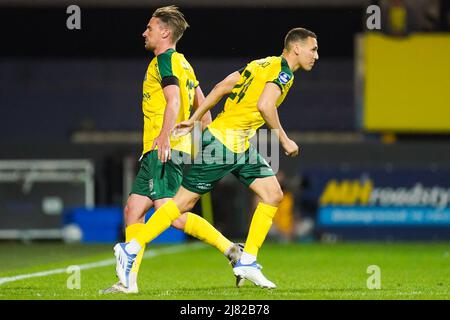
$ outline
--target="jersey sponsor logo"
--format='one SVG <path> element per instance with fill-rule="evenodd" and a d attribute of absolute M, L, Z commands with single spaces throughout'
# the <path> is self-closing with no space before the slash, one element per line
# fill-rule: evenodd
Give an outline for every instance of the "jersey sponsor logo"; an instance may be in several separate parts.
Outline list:
<path fill-rule="evenodd" d="M 291 77 L 290 75 L 284 72 L 280 72 L 279 77 L 278 75 L 278 80 L 283 84 L 287 84 Z"/>

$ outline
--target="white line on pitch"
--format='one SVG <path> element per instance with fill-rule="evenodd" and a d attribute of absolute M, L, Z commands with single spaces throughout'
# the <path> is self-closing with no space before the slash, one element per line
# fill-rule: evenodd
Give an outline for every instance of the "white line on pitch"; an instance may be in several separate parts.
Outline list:
<path fill-rule="evenodd" d="M 193 243 L 195 244 L 179 245 L 175 246 L 166 248 L 147 251 L 142 258 L 150 258 L 162 255 L 194 250 L 202 249 L 208 247 L 202 243 Z M 0 278 L 0 285 L 7 283 L 30 278 L 41 277 L 57 274 L 66 273 L 67 268 L 60 268 L 46 271 L 27 274 L 20 275 L 9 277 Z M 114 258 L 101 261 L 79 265 L 80 269 L 84 270 L 113 265 L 117 262 Z"/>

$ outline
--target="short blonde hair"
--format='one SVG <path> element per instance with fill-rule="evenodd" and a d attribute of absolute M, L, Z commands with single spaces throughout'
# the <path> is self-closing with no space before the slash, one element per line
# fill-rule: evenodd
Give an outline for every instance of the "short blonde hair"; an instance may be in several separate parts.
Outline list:
<path fill-rule="evenodd" d="M 176 43 L 182 36 L 184 32 L 189 26 L 189 25 L 185 19 L 183 14 L 179 11 L 178 7 L 172 5 L 168 6 L 159 8 L 154 12 L 152 16 L 161 20 L 165 24 L 167 25 L 172 32 L 172 40 Z"/>

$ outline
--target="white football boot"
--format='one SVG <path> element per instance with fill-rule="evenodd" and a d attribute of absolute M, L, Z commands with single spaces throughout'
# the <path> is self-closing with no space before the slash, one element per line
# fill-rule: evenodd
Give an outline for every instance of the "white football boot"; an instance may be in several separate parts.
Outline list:
<path fill-rule="evenodd" d="M 120 282 L 117 282 L 117 283 L 106 289 L 102 290 L 100 290 L 99 294 L 112 294 L 119 293 L 132 294 L 136 294 L 139 292 L 137 286 L 134 287 L 132 286 L 129 288 L 124 287 Z"/>
<path fill-rule="evenodd" d="M 263 275 L 261 271 L 262 267 L 256 263 L 256 261 L 250 264 L 246 265 L 242 264 L 240 260 L 233 266 L 233 271 L 236 277 L 240 277 L 248 280 L 252 282 L 256 285 L 262 288 L 275 289 L 276 285 L 270 281 Z"/>
<path fill-rule="evenodd" d="M 139 292 L 137 284 L 137 273 L 135 272 L 131 272 L 130 275 L 130 284 L 128 289 L 119 282 L 116 283 L 110 287 L 106 289 L 102 290 L 99 291 L 99 294 L 112 294 L 119 293 L 132 294 L 136 294 Z"/>
<path fill-rule="evenodd" d="M 126 243 L 119 243 L 114 246 L 114 252 L 116 259 L 116 273 L 118 277 L 120 282 L 124 287 L 129 288 L 130 286 L 130 277 L 131 269 L 136 258 L 137 254 L 129 254 L 125 249 Z"/>

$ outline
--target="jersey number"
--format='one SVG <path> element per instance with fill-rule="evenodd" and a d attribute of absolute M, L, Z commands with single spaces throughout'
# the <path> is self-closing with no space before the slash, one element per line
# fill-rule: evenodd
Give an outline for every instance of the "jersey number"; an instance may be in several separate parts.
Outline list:
<path fill-rule="evenodd" d="M 193 100 L 192 93 L 192 89 L 194 89 L 195 85 L 193 81 L 188 79 L 187 78 L 186 85 L 187 91 L 188 93 L 188 97 L 190 105 L 190 109 L 192 110 L 193 106 L 194 98 Z"/>
<path fill-rule="evenodd" d="M 247 70 L 244 70 L 243 77 L 243 82 L 240 84 L 235 85 L 232 92 L 229 96 L 230 99 L 233 100 L 237 97 L 238 99 L 236 103 L 239 103 L 244 97 L 253 79 L 253 77 L 251 77 L 251 73 Z"/>

